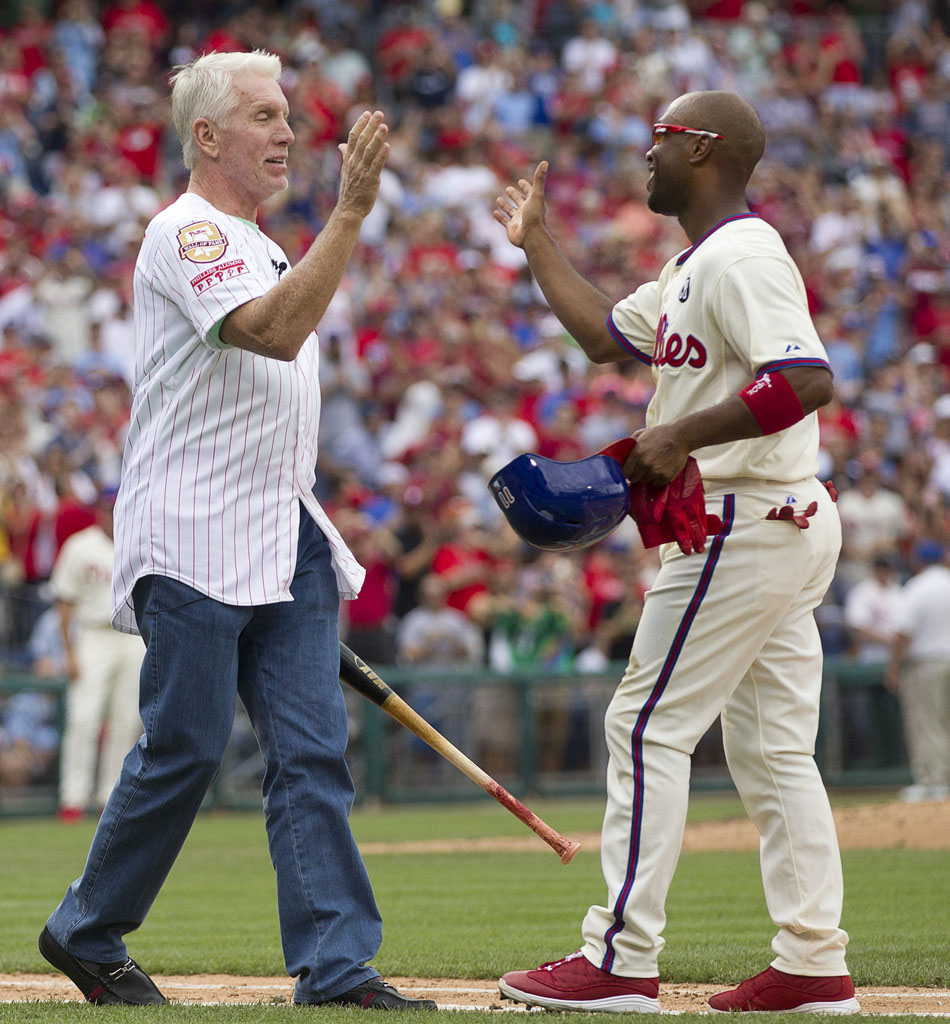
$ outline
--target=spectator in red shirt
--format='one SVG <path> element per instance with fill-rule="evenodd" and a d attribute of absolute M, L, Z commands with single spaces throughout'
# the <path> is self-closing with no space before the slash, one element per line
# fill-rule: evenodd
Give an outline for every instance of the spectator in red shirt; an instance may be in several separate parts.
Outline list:
<path fill-rule="evenodd" d="M 145 104 L 123 106 L 115 111 L 116 121 L 116 130 L 115 141 L 120 159 L 135 169 L 139 178 L 151 184 L 155 184 L 161 169 L 161 147 L 163 136 L 163 125 L 153 115 L 151 107 Z"/>
<path fill-rule="evenodd" d="M 473 600 L 489 591 L 489 582 L 496 565 L 496 559 L 491 548 L 491 542 L 480 522 L 474 507 L 464 499 L 456 498 L 445 506 L 442 515 L 451 538 L 441 545 L 433 557 L 432 572 L 442 578 L 445 588 L 447 605 L 466 613 Z"/>
<path fill-rule="evenodd" d="M 397 580 L 393 565 L 401 547 L 390 530 L 384 527 L 372 527 L 366 517 L 359 511 L 341 509 L 335 514 L 353 553 L 366 570 L 366 577 L 358 597 L 343 603 L 344 639 L 355 652 L 372 665 L 390 665 L 395 663 L 396 656 L 394 607 L 397 589 Z"/>
<path fill-rule="evenodd" d="M 405 4 L 396 7 L 391 24 L 380 34 L 376 48 L 376 58 L 383 77 L 398 94 L 406 92 L 409 86 L 417 57 L 432 41 L 431 33 L 415 18 L 412 5 Z"/>
<path fill-rule="evenodd" d="M 115 33 L 134 35 L 143 40 L 149 41 L 154 49 L 158 49 L 166 41 L 170 28 L 170 21 L 160 6 L 150 0 L 116 0 L 105 9 L 102 18 L 102 25 L 108 36 Z"/>

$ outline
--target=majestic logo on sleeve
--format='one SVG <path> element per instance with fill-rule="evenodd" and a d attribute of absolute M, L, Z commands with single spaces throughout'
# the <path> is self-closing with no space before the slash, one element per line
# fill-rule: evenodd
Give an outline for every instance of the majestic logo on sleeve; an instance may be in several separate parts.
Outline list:
<path fill-rule="evenodd" d="M 215 262 L 224 255 L 228 244 L 227 238 L 215 224 L 209 221 L 199 221 L 185 226 L 178 233 L 179 255 L 182 260 L 186 259 L 194 263 L 201 264 Z"/>
<path fill-rule="evenodd" d="M 692 334 L 688 334 L 685 339 L 677 332 L 667 335 L 668 321 L 667 314 L 662 314 L 657 328 L 653 359 L 653 366 L 664 366 L 679 367 L 685 365 L 696 368 L 705 367 L 707 360 L 707 352 L 702 342 Z"/>
<path fill-rule="evenodd" d="M 684 302 L 688 299 L 690 286 L 690 278 L 688 275 L 679 293 L 679 301 Z"/>

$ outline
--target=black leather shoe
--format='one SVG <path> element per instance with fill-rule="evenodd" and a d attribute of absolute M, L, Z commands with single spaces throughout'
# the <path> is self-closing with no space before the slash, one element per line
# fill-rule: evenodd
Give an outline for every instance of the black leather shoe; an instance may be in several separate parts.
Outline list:
<path fill-rule="evenodd" d="M 415 999 L 404 996 L 392 985 L 377 976 L 332 999 L 313 1004 L 301 1004 L 305 1005 L 357 1005 L 363 1009 L 384 1010 L 436 1010 L 437 1006 L 434 1001 L 426 999 Z"/>
<path fill-rule="evenodd" d="M 99 1004 L 124 1005 L 139 1005 L 166 1004 L 166 999 L 141 967 L 131 959 L 112 963 L 101 964 L 83 960 L 71 954 L 56 941 L 45 927 L 38 941 L 39 950 L 46 960 L 72 980 L 90 1003 Z"/>

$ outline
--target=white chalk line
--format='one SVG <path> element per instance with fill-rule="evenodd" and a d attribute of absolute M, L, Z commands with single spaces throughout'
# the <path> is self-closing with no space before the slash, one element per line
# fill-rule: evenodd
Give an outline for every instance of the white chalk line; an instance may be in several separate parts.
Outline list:
<path fill-rule="evenodd" d="M 493 982 L 482 986 L 411 986 L 403 984 L 399 988 L 406 993 L 439 993 L 449 995 L 482 995 L 496 991 Z M 856 994 L 860 997 L 900 1000 L 921 999 L 950 1000 L 950 991 L 940 990 L 897 992 L 885 992 L 859 989 Z M 490 1013 L 530 1013 L 545 1012 L 542 1008 L 525 1006 L 521 1004 L 485 1006 L 462 1003 L 439 1003 L 439 1010 L 464 1011 L 478 1011 Z M 190 984 L 186 982 L 162 981 L 162 990 L 175 991 L 186 991 L 196 988 L 207 990 L 240 990 L 242 986 L 231 983 L 210 983 Z M 950 1012 L 881 1012 L 862 1011 L 856 1016 L 879 1016 L 888 1017 L 907 1016 L 923 1018 L 950 1018 Z M 42 989 L 49 987 L 49 980 L 40 979 L 0 980 L 0 988 L 27 987 Z M 291 992 L 291 984 L 257 983 L 247 987 L 259 991 Z M 183 1000 L 179 1005 L 218 1006 L 232 1006 L 236 1004 L 217 1000 Z M 660 1015 L 676 1016 L 689 1014 L 710 1015 L 706 1010 L 661 1010 Z M 681 988 L 680 992 L 690 990 Z M 271 1005 L 288 1005 L 276 1003 Z"/>

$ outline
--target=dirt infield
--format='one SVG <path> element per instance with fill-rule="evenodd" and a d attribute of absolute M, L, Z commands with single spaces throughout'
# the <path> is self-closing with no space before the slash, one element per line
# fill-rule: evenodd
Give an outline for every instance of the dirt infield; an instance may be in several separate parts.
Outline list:
<path fill-rule="evenodd" d="M 293 987 L 287 978 L 234 977 L 225 975 L 165 976 L 155 975 L 155 981 L 171 1002 L 189 1004 L 238 1004 L 277 1005 L 290 1003 Z M 483 980 L 414 978 L 390 977 L 390 981 L 407 995 L 434 999 L 441 1008 L 495 1011 L 526 1009 L 513 1003 L 500 1000 L 496 982 Z M 859 989 L 857 994 L 864 1013 L 879 1014 L 898 1013 L 950 1017 L 950 991 L 879 987 Z M 0 1001 L 79 1001 L 80 994 L 67 980 L 46 975 L 0 976 Z M 723 987 L 712 985 L 681 985 L 670 983 L 661 985 L 660 1000 L 663 1010 L 677 1012 L 702 1012 L 707 1010 L 706 998 Z"/>
<path fill-rule="evenodd" d="M 885 803 L 838 809 L 834 813 L 841 849 L 950 849 L 950 801 L 913 804 Z M 455 852 L 476 850 L 517 852 L 546 849 L 537 837 L 527 833 L 514 837 L 455 840 L 420 840 L 397 843 L 364 843 L 359 846 L 364 854 L 385 853 Z M 685 830 L 683 851 L 745 851 L 758 849 L 758 836 L 750 820 L 741 819 L 692 823 Z M 584 851 L 599 849 L 600 836 L 596 832 L 568 836 L 579 841 Z"/>
<path fill-rule="evenodd" d="M 886 804 L 840 809 L 834 813 L 842 849 L 950 849 L 950 801 L 912 805 Z M 285 1004 L 292 999 L 292 983 L 285 977 L 262 978 L 219 975 L 155 976 L 156 982 L 172 1002 L 196 1004 Z M 520 1008 L 499 998 L 496 982 L 481 980 L 419 978 L 389 978 L 407 994 L 435 999 L 440 1007 L 502 1011 Z M 863 1012 L 874 1014 L 912 1014 L 950 1018 L 950 990 L 875 987 L 858 990 Z M 748 820 L 697 823 L 688 826 L 684 840 L 684 851 L 756 849 L 757 835 Z M 423 841 L 394 844 L 361 843 L 364 854 L 469 851 L 473 849 L 542 851 L 546 849 L 535 836 L 462 842 Z M 79 1000 L 79 992 L 61 975 L 0 975 L 0 1002 Z M 660 1001 L 664 1010 L 675 1012 L 704 1012 L 707 997 L 722 986 L 661 984 Z M 599 846 L 598 834 L 575 836 L 589 852 Z"/>
<path fill-rule="evenodd" d="M 950 849 L 950 801 L 913 804 L 893 803 L 868 804 L 850 808 L 838 808 L 834 814 L 841 849 Z M 758 849 L 758 838 L 753 826 L 747 819 L 697 823 L 687 827 L 683 850 L 741 850 Z"/>

